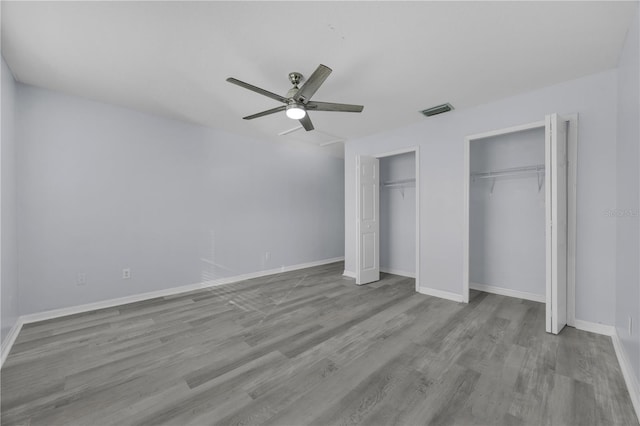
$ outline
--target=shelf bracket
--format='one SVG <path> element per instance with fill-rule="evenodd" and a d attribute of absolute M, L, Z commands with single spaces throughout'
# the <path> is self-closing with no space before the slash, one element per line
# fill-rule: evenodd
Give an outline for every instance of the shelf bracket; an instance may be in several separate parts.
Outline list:
<path fill-rule="evenodd" d="M 539 170 L 537 174 L 538 182 L 538 192 L 540 192 L 544 183 L 544 175 L 540 173 L 542 172 L 540 171 Z"/>
<path fill-rule="evenodd" d="M 492 179 L 492 183 L 490 191 L 490 195 L 493 195 L 495 185 L 496 181 L 496 179 L 494 176 Z"/>

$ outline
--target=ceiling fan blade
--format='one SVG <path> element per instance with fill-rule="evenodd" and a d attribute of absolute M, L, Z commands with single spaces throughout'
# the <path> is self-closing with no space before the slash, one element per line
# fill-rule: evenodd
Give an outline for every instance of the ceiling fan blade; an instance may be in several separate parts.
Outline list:
<path fill-rule="evenodd" d="M 310 101 L 305 107 L 310 110 L 321 111 L 326 111 L 349 112 L 362 112 L 364 107 L 361 105 L 344 104 L 336 103 L 322 102 Z"/>
<path fill-rule="evenodd" d="M 243 117 L 243 119 L 248 120 L 249 120 L 253 119 L 272 114 L 283 111 L 287 108 L 286 107 L 285 105 L 258 113 L 249 116 Z"/>
<path fill-rule="evenodd" d="M 330 68 L 324 65 L 320 64 L 318 67 L 302 86 L 296 93 L 293 97 L 296 101 L 300 102 L 307 103 L 313 95 L 323 83 L 332 71 Z"/>
<path fill-rule="evenodd" d="M 309 131 L 314 130 L 314 127 L 312 123 L 308 114 L 306 114 L 303 118 L 299 120 L 302 125 L 306 131 Z"/>
<path fill-rule="evenodd" d="M 252 85 L 236 79 L 231 77 L 226 79 L 226 81 L 231 83 L 263 95 L 284 103 L 288 102 L 284 97 Z"/>

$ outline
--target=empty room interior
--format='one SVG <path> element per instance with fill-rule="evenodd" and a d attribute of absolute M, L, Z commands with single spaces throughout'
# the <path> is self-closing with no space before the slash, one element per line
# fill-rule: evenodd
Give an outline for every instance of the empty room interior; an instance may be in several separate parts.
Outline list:
<path fill-rule="evenodd" d="M 163 1 L 0 1 L 1 44 L 0 245 L 1 309 L 0 424 L 12 425 L 638 425 L 640 413 L 640 15 L 639 1 L 468 2 Z"/>

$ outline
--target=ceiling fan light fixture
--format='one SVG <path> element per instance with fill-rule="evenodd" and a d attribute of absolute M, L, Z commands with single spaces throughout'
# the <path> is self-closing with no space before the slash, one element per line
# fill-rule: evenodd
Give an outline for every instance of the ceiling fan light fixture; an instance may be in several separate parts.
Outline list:
<path fill-rule="evenodd" d="M 287 117 L 291 119 L 298 120 L 304 118 L 306 114 L 306 112 L 303 106 L 297 103 L 290 103 L 286 108 L 286 113 Z"/>

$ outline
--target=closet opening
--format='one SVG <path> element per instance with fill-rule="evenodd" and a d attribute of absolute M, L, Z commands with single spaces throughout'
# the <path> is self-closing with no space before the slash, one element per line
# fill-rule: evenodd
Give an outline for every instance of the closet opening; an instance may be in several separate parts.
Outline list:
<path fill-rule="evenodd" d="M 552 113 L 542 121 L 467 137 L 465 144 L 465 256 L 463 270 L 463 296 L 468 303 L 470 289 L 540 302 L 546 304 L 546 331 L 558 334 L 566 324 L 573 325 L 575 294 L 575 224 L 576 133 L 577 116 L 564 117 Z"/>
<path fill-rule="evenodd" d="M 416 260 L 416 207 L 415 152 L 409 152 L 380 158 L 380 271 L 396 275 L 415 278 Z"/>
<path fill-rule="evenodd" d="M 381 271 L 392 274 L 415 278 L 416 292 L 420 287 L 420 246 L 419 242 L 420 228 L 420 170 L 419 147 L 415 146 L 390 152 L 366 156 L 356 156 L 356 231 L 357 235 L 356 254 L 356 284 L 361 285 L 379 280 Z"/>
<path fill-rule="evenodd" d="M 545 163 L 544 127 L 481 139 L 470 145 L 470 184 L 469 269 L 470 289 L 496 293 L 545 303 L 546 282 L 545 229 L 545 189 L 544 185 Z"/>

